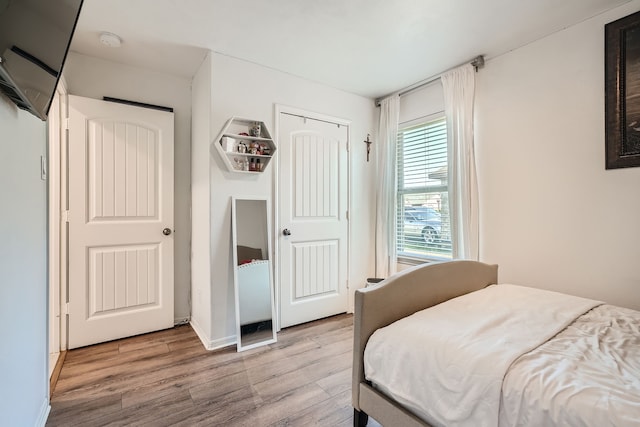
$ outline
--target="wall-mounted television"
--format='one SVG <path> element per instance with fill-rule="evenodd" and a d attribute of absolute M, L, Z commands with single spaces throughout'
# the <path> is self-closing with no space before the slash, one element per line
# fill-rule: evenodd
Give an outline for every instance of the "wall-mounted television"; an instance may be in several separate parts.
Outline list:
<path fill-rule="evenodd" d="M 83 0 L 0 0 L 0 90 L 20 108 L 33 114 L 41 119 L 46 120 L 50 106 L 62 69 L 79 15 Z"/>

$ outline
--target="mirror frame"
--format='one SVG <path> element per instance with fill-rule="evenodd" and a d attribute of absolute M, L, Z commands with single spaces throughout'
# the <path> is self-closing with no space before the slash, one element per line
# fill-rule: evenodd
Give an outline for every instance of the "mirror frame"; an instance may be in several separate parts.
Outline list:
<path fill-rule="evenodd" d="M 273 265 L 270 215 L 271 211 L 270 201 L 268 197 L 245 196 L 241 197 L 231 196 L 231 218 L 232 240 L 232 257 L 234 282 L 237 349 L 238 352 L 247 350 L 277 342 L 276 329 L 273 270 Z M 238 279 L 238 259 L 237 248 L 238 244 L 237 233 L 237 227 L 238 223 L 237 218 L 238 208 L 237 203 L 240 201 L 265 201 L 266 215 L 265 221 L 267 241 L 266 250 L 268 265 L 272 326 L 272 331 L 271 338 L 247 345 L 242 345 L 241 333 L 240 316 L 239 288 Z"/>

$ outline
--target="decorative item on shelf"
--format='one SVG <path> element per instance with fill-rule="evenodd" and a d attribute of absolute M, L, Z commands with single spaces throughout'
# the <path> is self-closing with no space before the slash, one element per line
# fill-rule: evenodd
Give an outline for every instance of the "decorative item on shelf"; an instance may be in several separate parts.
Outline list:
<path fill-rule="evenodd" d="M 221 143 L 224 150 L 228 152 L 232 152 L 235 151 L 236 144 L 237 142 L 234 138 L 228 137 L 227 138 L 226 136 L 222 138 Z"/>
<path fill-rule="evenodd" d="M 259 144 L 255 141 L 251 141 L 249 145 L 249 152 L 254 155 L 258 154 Z"/>
<path fill-rule="evenodd" d="M 238 152 L 241 153 L 246 153 L 247 151 L 247 145 L 245 143 L 241 142 L 238 145 Z"/>
<path fill-rule="evenodd" d="M 370 151 L 370 147 L 373 141 L 370 141 L 370 134 L 367 134 L 367 137 L 365 141 L 364 142 L 367 146 L 367 162 L 369 162 Z"/>
<path fill-rule="evenodd" d="M 251 127 L 249 130 L 251 136 L 260 137 L 261 133 L 261 123 L 259 122 L 255 122 Z"/>

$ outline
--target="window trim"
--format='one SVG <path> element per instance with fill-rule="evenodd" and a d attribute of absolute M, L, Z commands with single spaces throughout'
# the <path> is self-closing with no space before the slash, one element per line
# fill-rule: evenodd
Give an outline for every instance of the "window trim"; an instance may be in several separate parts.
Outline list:
<path fill-rule="evenodd" d="M 450 257 L 440 257 L 433 255 L 427 256 L 410 256 L 405 254 L 401 254 L 398 250 L 397 243 L 397 234 L 396 236 L 396 246 L 395 248 L 396 262 L 408 265 L 418 265 L 436 262 L 448 261 L 452 260 L 452 253 Z M 405 121 L 398 124 L 398 134 L 410 128 L 428 124 L 428 123 L 444 119 L 446 124 L 446 118 L 445 111 L 441 110 L 428 115 Z M 395 206 L 396 218 L 398 215 L 398 206 L 400 194 L 399 191 L 401 179 L 399 173 L 397 173 L 396 180 L 396 202 Z M 431 187 L 430 192 L 449 191 L 449 186 Z M 419 189 L 403 191 L 402 195 L 414 193 L 424 193 L 424 188 Z M 400 167 L 400 159 L 396 157 L 396 168 Z M 447 137 L 447 147 L 449 147 L 449 142 Z M 453 246 L 452 251 L 453 254 Z"/>

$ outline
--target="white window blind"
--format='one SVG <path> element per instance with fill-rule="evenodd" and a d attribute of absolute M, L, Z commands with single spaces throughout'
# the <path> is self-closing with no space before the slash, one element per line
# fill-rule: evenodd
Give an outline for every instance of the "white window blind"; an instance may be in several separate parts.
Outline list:
<path fill-rule="evenodd" d="M 446 121 L 443 116 L 429 121 L 400 128 L 398 133 L 397 156 L 398 176 L 397 235 L 397 258 L 432 259 L 451 259 L 451 232 L 449 216 L 448 187 L 447 136 Z"/>

